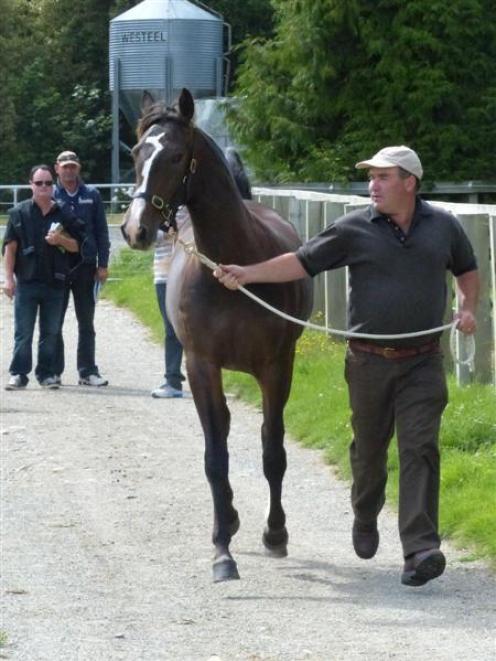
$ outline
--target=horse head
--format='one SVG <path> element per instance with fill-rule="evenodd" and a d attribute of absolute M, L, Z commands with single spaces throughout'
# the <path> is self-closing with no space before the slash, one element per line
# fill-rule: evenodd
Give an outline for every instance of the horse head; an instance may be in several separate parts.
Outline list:
<path fill-rule="evenodd" d="M 189 176 L 195 171 L 196 164 L 193 156 L 194 128 L 192 121 L 194 113 L 194 100 L 188 89 L 183 89 L 175 107 L 168 107 L 162 102 L 155 102 L 149 93 L 144 92 L 142 104 L 142 113 L 137 130 L 138 141 L 132 151 L 136 176 L 136 186 L 132 201 L 125 214 L 121 228 L 121 232 L 130 246 L 137 249 L 147 249 L 154 242 L 158 228 L 166 230 L 175 226 L 175 215 L 178 207 L 187 201 Z"/>

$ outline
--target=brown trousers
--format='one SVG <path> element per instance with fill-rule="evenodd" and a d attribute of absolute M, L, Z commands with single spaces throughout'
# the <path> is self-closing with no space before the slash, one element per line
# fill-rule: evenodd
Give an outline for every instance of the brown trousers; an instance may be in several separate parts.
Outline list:
<path fill-rule="evenodd" d="M 354 437 L 350 447 L 350 457 L 353 480 L 351 495 L 353 510 L 358 521 L 368 524 L 375 521 L 384 503 L 387 477 L 387 450 L 395 430 L 397 435 L 399 458 L 399 533 L 405 556 L 424 549 L 439 547 L 438 520 L 440 465 L 438 438 L 442 413 L 447 403 L 446 381 L 440 353 L 393 360 L 372 354 L 348 349 L 345 364 L 345 376 L 348 384 Z"/>

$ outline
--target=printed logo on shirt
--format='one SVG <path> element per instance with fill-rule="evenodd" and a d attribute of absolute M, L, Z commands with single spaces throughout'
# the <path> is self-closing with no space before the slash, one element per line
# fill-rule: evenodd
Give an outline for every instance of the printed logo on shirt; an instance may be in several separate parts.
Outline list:
<path fill-rule="evenodd" d="M 92 204 L 94 203 L 93 199 L 89 198 L 81 198 L 81 196 L 78 200 L 78 203 L 81 204 Z"/>

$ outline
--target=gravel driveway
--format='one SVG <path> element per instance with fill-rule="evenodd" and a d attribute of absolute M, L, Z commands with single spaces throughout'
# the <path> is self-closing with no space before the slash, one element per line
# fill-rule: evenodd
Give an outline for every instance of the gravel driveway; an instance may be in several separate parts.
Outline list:
<path fill-rule="evenodd" d="M 429 659 L 474 661 L 495 660 L 495 577 L 482 563 L 462 561 L 467 554 L 444 545 L 449 564 L 444 576 L 420 589 L 400 586 L 401 554 L 394 515 L 385 512 L 380 520 L 381 546 L 375 559 L 363 562 L 354 555 L 350 540 L 351 516 L 347 484 L 336 480 L 317 452 L 305 450 L 289 440 L 284 497 L 290 537 L 289 558 L 280 560 L 264 557 L 261 540 L 268 489 L 262 474 L 259 434 L 261 414 L 232 398 L 231 477 L 242 526 L 232 545 L 242 580 L 214 585 L 211 578 L 211 496 L 203 471 L 203 439 L 192 400 L 152 400 L 149 390 L 161 382 L 162 351 L 130 315 L 102 300 L 97 309 L 97 346 L 99 367 L 112 384 L 107 388 L 91 389 L 75 386 L 74 321 L 71 310 L 65 325 L 69 357 L 61 391 L 42 391 L 33 380 L 23 392 L 3 391 L 12 347 L 12 304 L 1 296 L 1 397 L 2 541 L 2 628 L 8 643 L 0 648 L 0 658 L 35 661 L 277 660 L 350 661 Z"/>

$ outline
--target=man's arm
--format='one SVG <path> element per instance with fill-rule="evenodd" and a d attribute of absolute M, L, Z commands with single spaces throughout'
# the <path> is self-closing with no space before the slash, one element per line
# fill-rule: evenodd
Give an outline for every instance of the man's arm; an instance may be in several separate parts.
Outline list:
<path fill-rule="evenodd" d="M 479 299 L 480 285 L 479 275 L 477 270 L 473 270 L 462 274 L 456 278 L 456 283 L 459 307 L 459 310 L 456 316 L 458 320 L 457 328 L 462 332 L 467 334 L 471 334 L 475 333 L 477 327 L 475 315 Z"/>
<path fill-rule="evenodd" d="M 5 293 L 9 298 L 13 298 L 15 291 L 15 282 L 14 271 L 17 249 L 17 241 L 12 240 L 5 245 L 4 260 L 5 283 L 3 288 Z"/>
<path fill-rule="evenodd" d="M 100 193 L 95 188 L 94 202 L 95 200 L 95 208 L 94 210 L 95 216 L 94 220 L 95 236 L 97 247 L 98 266 L 95 278 L 103 284 L 106 280 L 108 276 L 108 263 L 110 248 L 109 232 L 107 220 L 103 203 Z"/>
<path fill-rule="evenodd" d="M 97 247 L 98 261 L 98 266 L 106 269 L 108 266 L 110 247 L 109 230 L 105 210 L 101 196 L 98 190 L 94 189 L 94 221 L 93 225 Z"/>
<path fill-rule="evenodd" d="M 308 275 L 295 253 L 285 253 L 274 258 L 255 264 L 245 266 L 233 265 L 219 265 L 213 274 L 221 283 L 228 288 L 234 290 L 243 285 L 251 283 L 278 283 L 301 279 L 308 276 Z"/>

